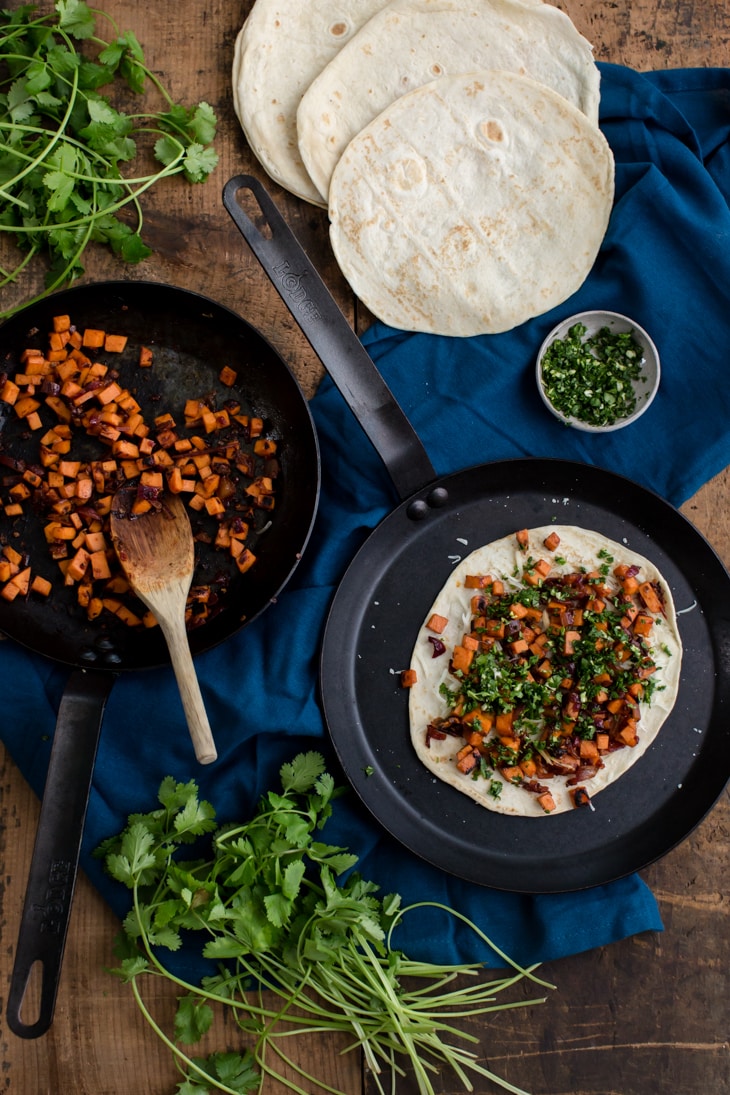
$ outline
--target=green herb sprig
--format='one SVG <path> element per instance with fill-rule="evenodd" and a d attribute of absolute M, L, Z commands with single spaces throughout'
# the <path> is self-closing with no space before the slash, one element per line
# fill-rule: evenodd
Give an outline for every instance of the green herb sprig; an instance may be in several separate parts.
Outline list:
<path fill-rule="evenodd" d="M 526 1094 L 479 1063 L 475 1053 L 459 1043 L 478 1040 L 459 1029 L 459 1020 L 545 1000 L 498 1001 L 498 996 L 527 977 L 545 989 L 554 987 L 507 959 L 473 923 L 457 912 L 428 901 L 403 908 L 399 895 L 377 896 L 378 887 L 355 871 L 357 856 L 317 838 L 342 790 L 337 788 L 319 753 L 302 753 L 281 768 L 281 789 L 264 794 L 251 820 L 239 825 L 218 825 L 213 807 L 199 798 L 197 784 L 164 780 L 159 791 L 159 809 L 130 817 L 126 829 L 98 850 L 110 874 L 132 890 L 132 904 L 117 951 L 122 962 L 113 972 L 130 984 L 143 1016 L 172 1051 L 184 1078 L 178 1089 L 184 1095 L 216 1090 L 236 1095 L 260 1090 L 267 1075 L 299 1093 L 327 1084 L 305 1072 L 287 1050 L 293 1035 L 344 1031 L 351 1036 L 350 1049 L 361 1049 L 381 1092 L 394 1091 L 397 1079 L 409 1065 L 422 1093 L 432 1095 L 432 1075 L 445 1067 L 470 1091 L 470 1071 L 517 1095 Z M 487 980 L 480 964 L 444 965 L 414 961 L 393 946 L 393 934 L 405 916 L 431 905 L 464 922 L 508 964 L 509 973 Z M 164 964 L 160 953 L 180 949 L 183 933 L 203 936 L 202 955 L 218 964 L 218 971 L 195 986 L 178 978 Z M 189 1056 L 182 1046 L 195 1044 L 214 1023 L 215 1009 L 232 1014 L 244 1038 L 241 1052 L 215 1053 L 206 1058 Z M 144 1003 L 142 983 L 152 976 L 170 978 L 181 991 L 172 1035 L 163 1031 Z M 282 1063 L 298 1077 L 294 1082 L 280 1073 Z M 200 853 L 194 858 L 180 858 L 181 849 Z"/>
<path fill-rule="evenodd" d="M 205 101 L 190 109 L 176 103 L 145 64 L 143 50 L 133 31 L 121 32 L 107 15 L 115 35 L 110 42 L 96 36 L 96 17 L 104 14 L 93 10 L 82 0 L 57 0 L 54 14 L 36 16 L 32 4 L 0 12 L 0 240 L 16 244 L 24 256 L 16 262 L 7 246 L 0 253 L 0 289 L 14 281 L 39 254 L 49 259 L 44 288 L 34 301 L 83 274 L 82 255 L 91 241 L 107 246 L 125 262 L 137 263 L 151 253 L 141 236 L 143 217 L 139 197 L 161 179 L 180 174 L 191 182 L 203 182 L 217 165 L 218 157 L 213 147 L 218 119 Z M 141 95 L 150 84 L 164 99 L 165 110 L 128 113 L 111 105 L 98 89 L 116 82 Z M 162 167 L 149 173 L 122 175 L 121 165 L 128 165 L 138 154 L 139 137 L 153 141 L 153 157 Z M 117 215 L 129 206 L 135 223 L 129 224 Z M 20 305 L 0 312 L 1 320 L 19 311 Z"/>
<path fill-rule="evenodd" d="M 643 351 L 631 332 L 615 332 L 605 326 L 588 338 L 584 338 L 588 328 L 582 323 L 575 323 L 569 330 L 566 336 L 551 343 L 543 357 L 541 369 L 541 382 L 546 396 L 556 410 L 567 419 L 574 418 L 591 426 L 607 426 L 634 413 L 637 405 L 636 382 L 647 379 L 642 374 Z"/>

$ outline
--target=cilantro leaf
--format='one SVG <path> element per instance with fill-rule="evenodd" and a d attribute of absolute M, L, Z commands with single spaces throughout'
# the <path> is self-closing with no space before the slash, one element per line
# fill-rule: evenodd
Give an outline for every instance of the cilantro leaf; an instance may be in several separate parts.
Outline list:
<path fill-rule="evenodd" d="M 205 148 L 199 143 L 193 143 L 187 149 L 183 161 L 185 177 L 191 182 L 203 182 L 215 169 L 218 163 L 218 155 L 213 148 Z"/>
<path fill-rule="evenodd" d="M 142 939 L 151 947 L 164 947 L 173 952 L 179 950 L 182 944 L 181 935 L 172 929 L 163 925 L 158 927 L 155 923 L 155 911 L 153 907 L 143 906 L 131 910 L 123 922 L 124 931 L 133 939 Z"/>
<path fill-rule="evenodd" d="M 189 1072 L 187 1077 L 178 1087 L 178 1095 L 207 1095 L 210 1091 L 210 1081 L 217 1081 L 225 1086 L 227 1090 L 246 1095 L 257 1090 L 261 1082 L 261 1078 L 255 1066 L 253 1055 L 248 1050 L 242 1055 L 231 1052 L 225 1053 L 213 1053 L 207 1058 L 194 1058 L 191 1063 L 197 1071 Z M 201 1071 L 209 1080 L 202 1079 L 197 1070 Z"/>
<path fill-rule="evenodd" d="M 120 853 L 111 853 L 107 856 L 106 863 L 107 868 L 114 878 L 130 887 L 136 884 L 144 884 L 150 880 L 150 874 L 157 866 L 157 858 L 153 850 L 154 838 L 142 822 L 137 822 L 123 834 Z"/>
<path fill-rule="evenodd" d="M 280 928 L 284 926 L 288 921 L 292 907 L 291 901 L 286 898 L 283 893 L 274 893 L 266 896 L 264 902 L 269 920 L 275 927 Z"/>
<path fill-rule="evenodd" d="M 166 777 L 161 783 L 158 793 L 158 801 L 167 809 L 172 811 L 184 805 L 193 798 L 198 796 L 198 786 L 192 779 L 184 784 L 176 781 L 171 777 Z"/>
<path fill-rule="evenodd" d="M 73 37 L 80 40 L 92 38 L 95 32 L 95 21 L 94 16 L 84 0 L 57 0 L 56 9 L 59 14 L 59 26 Z"/>
<path fill-rule="evenodd" d="M 114 78 L 113 70 L 104 65 L 82 58 L 78 64 L 78 86 L 81 91 L 94 91 L 113 82 Z"/>
<path fill-rule="evenodd" d="M 184 154 L 184 150 L 179 140 L 168 135 L 160 138 L 154 145 L 154 154 L 157 160 L 166 166 L 173 164 L 180 161 Z"/>
<path fill-rule="evenodd" d="M 47 66 L 39 61 L 33 61 L 28 66 L 26 70 L 26 90 L 28 94 L 34 96 L 50 87 L 52 81 L 51 74 Z"/>
<path fill-rule="evenodd" d="M 321 754 L 316 752 L 309 752 L 298 756 L 292 762 L 284 764 L 280 770 L 280 776 L 283 788 L 287 792 L 305 792 L 310 790 L 314 785 L 316 781 L 325 771 L 325 762 Z"/>
<path fill-rule="evenodd" d="M 99 55 L 99 60 L 113 72 L 118 72 L 126 82 L 132 91 L 141 94 L 144 90 L 147 78 L 147 71 L 144 64 L 144 56 L 142 48 L 137 38 L 132 31 L 127 31 L 116 38 L 114 42 L 108 44 Z"/>
<path fill-rule="evenodd" d="M 136 37 L 132 32 L 128 31 L 118 41 L 123 42 L 125 47 L 118 70 L 132 91 L 141 94 L 144 90 L 148 75 L 144 62 L 144 57 L 142 49 Z"/>
<path fill-rule="evenodd" d="M 303 860 L 296 860 L 288 864 L 285 869 L 282 882 L 282 893 L 289 901 L 293 901 L 299 893 L 306 868 Z"/>
<path fill-rule="evenodd" d="M 115 253 L 119 254 L 125 262 L 132 264 L 140 262 L 150 256 L 152 251 L 142 240 L 138 232 L 134 232 L 130 227 L 118 221 L 114 231 L 107 233 L 107 239 Z"/>
<path fill-rule="evenodd" d="M 246 942 L 229 937 L 218 937 L 208 942 L 203 949 L 203 953 L 204 957 L 212 959 L 228 959 L 240 957 L 248 953 L 251 949 Z"/>
<path fill-rule="evenodd" d="M 179 999 L 174 1021 L 174 1026 L 176 1039 L 185 1044 L 192 1044 L 198 1041 L 211 1027 L 213 1020 L 213 1012 L 208 1004 L 195 995 L 188 995 Z"/>
<path fill-rule="evenodd" d="M 134 957 L 125 959 L 120 966 L 110 971 L 116 975 L 123 981 L 129 983 L 147 971 L 149 963 L 141 954 Z"/>
<path fill-rule="evenodd" d="M 183 808 L 177 813 L 174 823 L 175 831 L 179 839 L 195 837 L 211 831 L 215 828 L 215 811 L 209 803 L 200 800 L 196 797 L 188 799 Z"/>
<path fill-rule="evenodd" d="M 200 102 L 190 118 L 188 129 L 199 144 L 204 145 L 211 144 L 215 138 L 217 121 L 214 111 L 207 102 Z"/>
<path fill-rule="evenodd" d="M 45 187 L 50 193 L 47 200 L 47 209 L 52 212 L 63 210 L 68 204 L 74 185 L 73 177 L 68 175 L 61 171 L 47 172 L 43 179 Z"/>

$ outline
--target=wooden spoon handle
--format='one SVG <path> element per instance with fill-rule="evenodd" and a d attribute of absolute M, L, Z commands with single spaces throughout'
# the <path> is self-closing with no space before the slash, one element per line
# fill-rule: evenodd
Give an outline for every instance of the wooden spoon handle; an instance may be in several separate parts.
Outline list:
<path fill-rule="evenodd" d="M 201 764 L 208 764 L 216 760 L 217 752 L 194 667 L 184 623 L 176 614 L 168 619 L 160 619 L 160 623 L 166 639 L 196 757 Z"/>

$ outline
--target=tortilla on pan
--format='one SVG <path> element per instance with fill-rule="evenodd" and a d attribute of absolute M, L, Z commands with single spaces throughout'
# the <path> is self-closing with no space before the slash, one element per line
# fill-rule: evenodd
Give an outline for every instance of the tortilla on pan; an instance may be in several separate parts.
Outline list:
<path fill-rule="evenodd" d="M 313 204 L 326 205 L 302 163 L 297 140 L 296 113 L 301 97 L 311 82 L 359 28 L 384 4 L 386 0 L 300 0 L 294 3 L 283 0 L 257 0 L 236 39 L 232 72 L 233 105 L 251 149 L 270 177 L 290 192 Z"/>
<path fill-rule="evenodd" d="M 410 666 L 417 678 L 409 693 L 410 735 L 416 755 L 431 773 L 492 811 L 536 818 L 593 805 L 593 799 L 638 761 L 656 738 L 675 703 L 679 687 L 682 647 L 672 593 L 653 562 L 596 532 L 573 526 L 551 525 L 528 530 L 524 547 L 513 534 L 476 549 L 456 567 L 434 602 L 417 637 Z M 544 800 L 546 790 L 555 806 Z"/>
<path fill-rule="evenodd" d="M 609 222 L 614 192 L 614 158 L 600 128 L 555 91 L 525 76 L 493 70 L 440 78 L 398 99 L 351 141 L 335 169 L 330 188 L 330 237 L 338 263 L 354 292 L 377 318 L 398 329 L 464 337 L 506 331 L 562 303 L 580 287 L 593 266 Z"/>
<path fill-rule="evenodd" d="M 300 152 L 308 173 L 323 197 L 327 198 L 332 172 L 350 140 L 399 97 L 439 77 L 495 68 L 529 76 L 553 89 L 597 124 L 600 79 L 590 43 L 581 36 L 567 15 L 550 4 L 537 0 L 392 0 L 369 19 L 313 80 L 303 95 L 296 115 Z"/>

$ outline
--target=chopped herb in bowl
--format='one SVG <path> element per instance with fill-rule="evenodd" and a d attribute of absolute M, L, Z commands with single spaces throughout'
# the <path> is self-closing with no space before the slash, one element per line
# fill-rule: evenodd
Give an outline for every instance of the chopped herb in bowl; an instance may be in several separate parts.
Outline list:
<path fill-rule="evenodd" d="M 659 361 L 656 349 L 646 333 L 630 320 L 615 313 L 592 312 L 572 317 L 555 328 L 544 342 L 538 357 L 537 373 L 539 391 L 548 408 L 566 424 L 592 432 L 614 430 L 635 421 L 649 406 L 657 389 L 659 380 Z"/>

